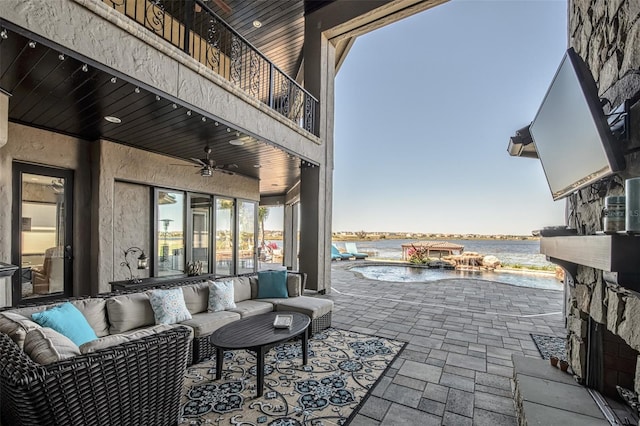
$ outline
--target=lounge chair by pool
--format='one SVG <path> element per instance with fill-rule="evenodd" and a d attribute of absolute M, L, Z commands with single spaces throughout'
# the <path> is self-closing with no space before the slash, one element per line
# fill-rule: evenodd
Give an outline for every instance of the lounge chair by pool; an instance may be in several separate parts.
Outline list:
<path fill-rule="evenodd" d="M 346 252 L 347 252 L 354 256 L 356 260 L 360 260 L 365 259 L 369 255 L 365 253 L 359 253 L 357 248 L 356 243 L 352 243 L 346 242 L 345 245 Z"/>
<path fill-rule="evenodd" d="M 349 253 L 341 253 L 337 247 L 333 244 L 332 243 L 331 254 L 331 259 L 334 260 L 350 260 L 350 258 L 354 256 L 353 255 Z"/>

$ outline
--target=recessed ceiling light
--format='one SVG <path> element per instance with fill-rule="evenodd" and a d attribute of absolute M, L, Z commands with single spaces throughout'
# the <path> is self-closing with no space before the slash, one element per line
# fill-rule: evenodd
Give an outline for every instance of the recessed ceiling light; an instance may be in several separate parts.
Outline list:
<path fill-rule="evenodd" d="M 31 48 L 35 48 L 36 46 L 36 42 L 34 41 L 30 41 L 28 44 L 29 47 Z"/>
<path fill-rule="evenodd" d="M 244 141 L 243 141 L 239 139 L 233 139 L 229 141 L 229 144 L 236 146 L 240 146 L 244 145 Z"/>
<path fill-rule="evenodd" d="M 39 181 L 39 178 L 33 177 L 30 179 L 33 181 Z"/>
<path fill-rule="evenodd" d="M 114 116 L 105 116 L 104 119 L 109 122 L 111 123 L 118 124 L 119 124 L 123 121 L 119 118 Z"/>
<path fill-rule="evenodd" d="M 262 25 L 261 21 L 257 20 L 254 20 L 253 23 L 252 23 L 255 28 L 260 28 Z"/>
<path fill-rule="evenodd" d="M 110 79 L 111 83 L 115 83 L 117 82 L 117 78 L 115 77 L 113 77 Z"/>
<path fill-rule="evenodd" d="M 253 167 L 256 168 L 261 168 L 261 165 L 259 164 L 254 164 Z"/>

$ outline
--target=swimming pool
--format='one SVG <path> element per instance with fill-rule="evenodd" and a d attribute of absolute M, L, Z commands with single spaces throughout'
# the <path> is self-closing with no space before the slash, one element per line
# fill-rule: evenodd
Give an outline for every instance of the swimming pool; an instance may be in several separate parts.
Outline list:
<path fill-rule="evenodd" d="M 552 276 L 533 274 L 503 272 L 499 273 L 487 271 L 460 271 L 440 269 L 432 269 L 400 265 L 372 265 L 370 266 L 356 266 L 349 269 L 352 271 L 358 273 L 366 278 L 381 281 L 404 282 L 422 282 L 435 281 L 445 279 L 455 279 L 466 278 L 486 280 L 502 283 L 525 287 L 562 291 L 564 284 Z"/>

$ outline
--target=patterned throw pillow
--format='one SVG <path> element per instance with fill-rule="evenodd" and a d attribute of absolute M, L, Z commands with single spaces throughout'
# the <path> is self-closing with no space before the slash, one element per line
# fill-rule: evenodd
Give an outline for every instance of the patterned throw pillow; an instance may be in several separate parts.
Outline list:
<path fill-rule="evenodd" d="M 21 349 L 23 349 L 25 339 L 28 332 L 35 329 L 40 328 L 40 325 L 21 315 L 11 312 L 0 313 L 0 332 L 7 334 L 18 346 Z"/>
<path fill-rule="evenodd" d="M 183 293 L 181 288 L 175 288 L 177 289 L 157 290 L 150 291 L 150 302 L 154 315 L 156 324 L 173 324 L 192 319 L 192 317 L 186 306 Z"/>
<path fill-rule="evenodd" d="M 77 345 L 67 337 L 48 327 L 44 327 L 32 330 L 27 333 L 24 344 L 24 352 L 31 357 L 33 361 L 42 365 L 46 365 L 72 357 L 77 356 L 81 354 Z"/>
<path fill-rule="evenodd" d="M 208 308 L 209 312 L 217 312 L 229 309 L 236 308 L 236 305 L 234 301 L 234 285 L 232 280 L 218 282 L 214 281 L 209 281 L 209 299 Z"/>

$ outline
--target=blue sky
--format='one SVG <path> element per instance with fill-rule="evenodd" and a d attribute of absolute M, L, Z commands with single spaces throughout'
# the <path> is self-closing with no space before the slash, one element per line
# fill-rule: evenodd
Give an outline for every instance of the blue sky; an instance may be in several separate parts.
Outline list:
<path fill-rule="evenodd" d="M 455 0 L 360 37 L 355 42 L 336 78 L 335 109 L 335 153 L 333 231 L 374 231 L 515 234 L 527 235 L 543 226 L 564 224 L 564 201 L 553 202 L 539 160 L 510 157 L 506 151 L 509 137 L 532 121 L 567 47 L 567 5 L 565 0 Z"/>

